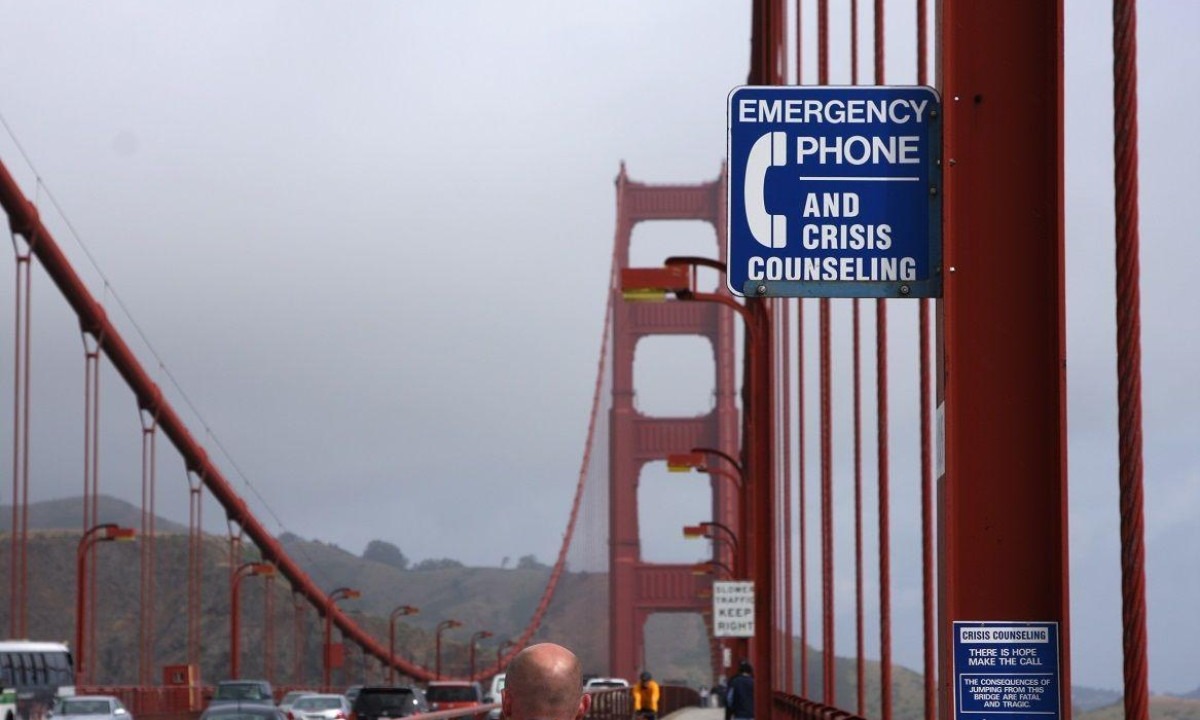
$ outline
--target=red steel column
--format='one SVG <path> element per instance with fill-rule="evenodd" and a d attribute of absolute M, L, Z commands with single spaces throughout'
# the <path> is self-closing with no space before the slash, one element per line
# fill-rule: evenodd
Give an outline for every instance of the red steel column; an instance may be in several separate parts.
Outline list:
<path fill-rule="evenodd" d="M 945 263 L 943 405 L 945 464 L 940 483 L 939 706 L 942 720 L 954 717 L 953 621 L 1058 621 L 1060 718 L 1071 717 L 1069 656 L 1064 293 L 1063 138 L 1063 10 L 1061 1 L 943 0 L 941 66 L 945 127 Z"/>

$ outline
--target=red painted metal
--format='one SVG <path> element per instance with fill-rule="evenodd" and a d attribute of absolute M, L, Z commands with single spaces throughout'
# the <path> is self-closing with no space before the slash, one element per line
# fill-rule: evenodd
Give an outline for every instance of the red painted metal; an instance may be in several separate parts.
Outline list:
<path fill-rule="evenodd" d="M 863 570 L 863 525 L 861 412 L 862 406 L 861 375 L 861 311 L 859 299 L 852 299 L 853 412 L 854 503 L 855 603 L 856 673 L 856 713 L 865 716 L 865 664 Z M 849 30 L 851 51 L 850 55 L 851 85 L 859 85 L 858 60 L 858 0 L 851 0 L 851 6 Z"/>
<path fill-rule="evenodd" d="M 343 666 L 344 648 L 343 644 L 334 645 L 332 641 L 332 628 L 334 624 L 334 619 L 338 613 L 337 601 L 344 599 L 352 599 L 360 596 L 360 591 L 347 587 L 339 587 L 330 592 L 325 598 L 325 604 L 322 609 L 324 618 L 322 678 L 322 691 L 327 692 L 332 690 L 331 677 L 331 668 Z M 440 678 L 440 629 L 439 631 L 439 668 L 438 673 L 435 677 Z M 343 636 L 347 635 L 343 629 Z"/>
<path fill-rule="evenodd" d="M 402 605 L 393 609 L 389 615 L 389 654 L 394 657 L 395 655 L 395 637 L 397 618 L 403 616 L 414 614 L 418 612 L 418 608 L 408 605 Z M 395 684 L 395 671 L 394 667 L 388 666 L 388 684 Z M 497 661 L 498 666 L 500 658 L 498 656 Z"/>
<path fill-rule="evenodd" d="M 875 301 L 876 321 L 876 346 L 877 482 L 880 608 L 880 712 L 882 720 L 892 720 L 893 696 L 891 638 L 889 490 L 890 474 L 888 439 L 888 381 L 887 304 L 882 298 Z M 883 0 L 874 0 L 874 75 L 876 84 L 885 85 L 885 20 Z"/>
<path fill-rule="evenodd" d="M 821 537 L 822 617 L 823 702 L 827 705 L 836 705 L 835 636 L 833 603 L 834 575 L 832 458 L 832 410 L 830 306 L 829 299 L 821 298 L 819 304 L 820 417 L 821 469 L 820 518 Z"/>
<path fill-rule="evenodd" d="M 81 337 L 84 348 L 85 369 L 84 388 L 84 423 L 83 516 L 82 532 L 86 532 L 99 522 L 98 513 L 98 504 L 100 397 L 100 342 L 94 328 L 81 327 Z M 96 607 L 98 597 L 96 551 L 92 547 L 85 579 L 90 600 L 83 608 L 86 615 L 83 621 L 89 630 L 86 646 L 89 656 L 83 660 L 89 668 L 95 666 L 96 639 L 97 625 L 95 621 Z"/>
<path fill-rule="evenodd" d="M 478 631 L 473 633 L 469 641 L 468 660 L 468 664 L 469 668 L 468 677 L 473 678 L 476 674 L 476 647 L 479 639 L 483 639 L 494 636 L 494 633 L 487 631 Z"/>
<path fill-rule="evenodd" d="M 823 702 L 827 705 L 836 705 L 835 638 L 833 603 L 834 575 L 832 457 L 832 410 L 830 300 L 822 297 L 819 301 L 819 354 L 821 473 L 821 499 L 820 512 L 822 572 L 822 616 Z M 818 85 L 829 85 L 829 17 L 828 0 L 819 0 L 817 12 L 818 72 Z"/>
<path fill-rule="evenodd" d="M 798 528 L 799 536 L 798 551 L 800 643 L 801 647 L 800 666 L 800 694 L 805 697 L 809 696 L 808 675 L 808 665 L 809 651 L 808 633 L 807 542 L 808 527 L 806 511 L 807 457 L 805 385 L 804 299 L 797 299 L 797 405 L 798 409 L 797 432 L 799 446 L 798 499 L 797 512 L 800 519 Z"/>
<path fill-rule="evenodd" d="M 776 503 L 773 460 L 775 387 L 773 383 L 771 314 L 767 303 L 762 298 L 747 298 L 745 305 L 751 317 L 747 323 L 745 361 L 743 446 L 747 459 L 748 503 L 751 507 L 748 520 L 747 542 L 753 549 L 753 563 L 748 569 L 755 582 L 755 616 L 756 634 L 752 647 L 756 669 L 755 714 L 762 719 L 770 717 L 773 695 L 777 686 L 772 675 L 777 669 L 774 630 L 774 612 L 776 525 L 773 510 Z M 780 85 L 786 83 L 785 4 L 780 0 L 756 0 L 752 9 L 751 61 L 748 82 L 753 85 Z"/>
<path fill-rule="evenodd" d="M 193 473 L 189 471 L 187 477 L 189 489 L 188 588 L 188 629 L 187 652 L 188 664 L 199 669 L 200 635 L 201 616 L 200 612 L 202 535 L 202 481 Z"/>
<path fill-rule="evenodd" d="M 859 299 L 855 298 L 852 303 L 853 432 L 854 491 L 855 617 L 856 659 L 856 713 L 865 716 L 865 675 L 863 565 L 863 512 L 861 414 L 861 336 Z"/>
<path fill-rule="evenodd" d="M 921 497 L 921 531 L 923 636 L 925 719 L 931 720 L 935 717 L 937 705 L 936 690 L 937 678 L 935 668 L 935 628 L 934 609 L 936 600 L 933 581 L 935 564 L 933 534 L 933 485 L 930 440 L 931 433 L 930 390 L 930 339 L 927 300 L 922 298 L 918 304 L 919 320 L 918 344 L 919 364 L 919 377 Z"/>
<path fill-rule="evenodd" d="M 890 502 L 889 489 L 890 479 L 888 423 L 889 412 L 888 401 L 887 316 L 885 300 L 876 300 L 876 379 L 877 433 L 877 490 L 880 626 L 880 717 L 884 720 L 892 720 L 892 682 L 890 564 Z"/>
<path fill-rule="evenodd" d="M 737 411 L 734 397 L 733 324 L 729 313 L 706 303 L 669 301 L 664 303 L 628 303 L 620 301 L 618 284 L 611 293 L 613 359 L 610 422 L 610 500 L 609 504 L 610 580 L 610 672 L 616 676 L 635 677 L 643 658 L 643 623 L 650 614 L 661 611 L 702 613 L 710 602 L 696 596 L 702 582 L 683 566 L 648 564 L 641 561 L 637 504 L 638 476 L 643 465 L 696 446 L 716 447 L 729 455 L 737 444 Z M 716 370 L 716 402 L 713 411 L 701 418 L 646 418 L 633 407 L 633 354 L 638 338 L 660 334 L 694 334 L 709 338 L 713 347 Z M 718 251 L 724 254 L 725 196 L 724 173 L 715 181 L 697 185 L 656 186 L 630 181 L 622 164 L 616 183 L 617 214 L 614 247 L 615 281 L 629 265 L 629 245 L 634 226 L 642 221 L 703 220 L 714 226 Z M 741 528 L 736 515 L 736 489 L 711 477 L 714 521 Z"/>
<path fill-rule="evenodd" d="M 945 120 L 945 298 L 943 303 L 945 470 L 939 489 L 939 717 L 953 718 L 952 622 L 957 621 L 1050 621 L 1059 622 L 1061 718 L 1071 716 L 1067 527 L 1063 167 L 1063 2 L 994 3 L 977 0 L 943 0 L 940 24 Z M 995 571 L 1016 564 L 1019 573 Z"/>
<path fill-rule="evenodd" d="M 292 585 L 314 605 L 323 607 L 327 602 L 324 593 L 286 553 L 281 546 L 252 513 L 221 472 L 208 458 L 207 454 L 160 391 L 73 268 L 6 167 L 0 162 L 0 204 L 8 214 L 11 231 L 27 239 L 36 239 L 29 247 L 86 328 L 96 328 L 95 335 L 102 339 L 101 348 L 134 394 L 145 411 L 155 414 L 164 433 L 181 454 L 189 471 L 198 476 L 224 508 L 229 519 L 243 527 L 267 560 L 275 564 Z M 386 648 L 335 608 L 332 621 L 346 634 L 378 658 L 388 661 Z M 430 672 L 399 658 L 390 658 L 406 674 L 421 680 L 429 679 Z"/>
<path fill-rule="evenodd" d="M 231 584 L 230 621 L 230 679 L 239 679 L 240 661 L 240 600 L 239 593 L 240 585 L 243 579 L 252 575 L 262 575 L 269 579 L 274 575 L 275 567 L 268 563 L 247 562 L 239 564 L 234 571 Z M 267 596 L 271 595 L 268 588 Z"/>
<path fill-rule="evenodd" d="M 780 542 L 782 546 L 781 572 L 783 627 L 783 678 L 782 689 L 788 693 L 794 693 L 794 651 L 792 557 L 792 504 L 791 427 L 790 350 L 791 346 L 790 331 L 791 324 L 790 311 L 791 301 L 784 301 L 781 306 L 779 341 L 782 352 L 779 374 L 782 380 L 779 390 L 780 404 L 783 409 L 781 416 L 781 425 L 778 441 L 784 449 L 785 463 L 781 479 L 782 483 Z"/>
<path fill-rule="evenodd" d="M 291 676 L 292 683 L 297 686 L 303 685 L 304 652 L 305 646 L 304 638 L 305 632 L 304 611 L 307 604 L 302 596 L 293 591 L 291 595 L 292 599 L 293 615 L 293 664 Z M 389 656 L 395 657 L 394 640 L 389 645 Z M 389 664 L 389 671 L 394 673 L 394 669 Z"/>
<path fill-rule="evenodd" d="M 683 266 L 667 266 L 656 268 L 620 268 L 620 287 L 625 291 L 645 289 L 658 289 L 667 292 L 676 292 L 689 289 L 690 285 L 690 275 L 687 268 Z"/>
<path fill-rule="evenodd" d="M 155 491 L 156 469 L 156 436 L 157 422 L 154 417 L 143 412 L 141 418 L 143 427 L 142 466 L 142 536 L 140 578 L 140 595 L 141 599 L 139 633 L 139 684 L 146 686 L 153 683 L 155 622 Z"/>
<path fill-rule="evenodd" d="M 441 635 L 445 630 L 462 626 L 462 622 L 454 619 L 448 619 L 440 622 L 436 628 L 435 637 L 435 672 L 434 679 L 439 680 L 442 678 L 441 663 Z"/>
<path fill-rule="evenodd" d="M 1149 718 L 1144 554 L 1142 424 L 1141 389 L 1138 169 L 1138 145 L 1136 3 L 1132 0 L 1113 0 L 1114 154 L 1117 332 L 1119 465 L 1119 493 L 1121 548 L 1124 705 L 1126 718 Z"/>
<path fill-rule="evenodd" d="M 135 531 L 131 528 L 124 528 L 115 523 L 106 523 L 94 526 L 83 533 L 77 545 L 76 564 L 76 622 L 74 647 L 75 653 L 75 685 L 81 685 L 90 681 L 94 675 L 94 663 L 89 659 L 94 657 L 94 653 L 89 653 L 85 639 L 87 635 L 86 619 L 87 595 L 87 560 L 89 552 L 99 542 L 134 539 Z"/>
<path fill-rule="evenodd" d="M 14 234 L 13 241 L 16 258 L 16 288 L 14 308 L 14 340 L 13 469 L 12 476 L 13 490 L 10 568 L 10 637 L 25 637 L 27 617 L 27 553 L 30 403 L 30 365 L 31 279 L 30 274 L 33 238 L 24 243 Z"/>
<path fill-rule="evenodd" d="M 275 671 L 274 664 L 275 646 L 273 601 L 274 597 L 274 567 L 272 566 L 272 572 L 265 576 L 264 605 L 264 646 L 263 651 L 264 673 L 267 680 L 273 685 L 275 684 Z"/>
<path fill-rule="evenodd" d="M 932 418 L 931 413 L 931 361 L 929 311 L 930 304 L 928 298 L 921 298 L 918 302 L 920 443 L 922 537 L 922 582 L 924 662 L 923 666 L 925 719 L 931 720 L 936 716 L 935 619 L 933 520 L 933 475 L 931 457 Z M 917 85 L 927 85 L 927 13 L 926 0 L 917 0 L 916 11 L 917 43 L 916 48 Z"/>

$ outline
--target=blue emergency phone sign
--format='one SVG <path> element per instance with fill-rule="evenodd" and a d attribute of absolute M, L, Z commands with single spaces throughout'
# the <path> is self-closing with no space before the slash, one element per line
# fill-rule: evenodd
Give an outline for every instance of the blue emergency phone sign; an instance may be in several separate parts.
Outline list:
<path fill-rule="evenodd" d="M 926 86 L 743 86 L 735 88 L 728 96 L 728 262 L 726 278 L 730 292 L 740 296 L 777 297 L 940 297 L 942 289 L 941 186 L 942 113 L 938 92 Z"/>
<path fill-rule="evenodd" d="M 1014 621 L 955 621 L 953 625 L 954 685 L 955 720 L 1056 720 L 1061 717 L 1061 679 L 1060 675 L 1058 623 L 1054 621 L 1036 622 Z"/>

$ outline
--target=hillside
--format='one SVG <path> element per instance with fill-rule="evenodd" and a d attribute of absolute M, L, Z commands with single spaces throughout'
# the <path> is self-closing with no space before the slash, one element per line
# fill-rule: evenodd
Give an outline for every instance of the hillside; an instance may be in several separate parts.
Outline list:
<path fill-rule="evenodd" d="M 1194 699 L 1165 696 L 1150 696 L 1150 720 L 1200 720 L 1200 699 Z M 1118 701 L 1117 703 L 1091 711 L 1074 714 L 1074 720 L 1125 720 L 1124 705 Z"/>
<path fill-rule="evenodd" d="M 279 542 L 321 588 L 348 586 L 361 590 L 363 597 L 340 605 L 386 646 L 389 612 L 400 604 L 420 607 L 420 614 L 399 618 L 397 650 L 419 665 L 434 665 L 434 628 L 442 619 L 459 619 L 465 626 L 443 634 L 443 669 L 449 674 L 464 674 L 468 664 L 467 641 L 475 631 L 488 630 L 495 636 L 478 643 L 477 665 L 494 662 L 498 642 L 519 636 L 533 615 L 550 572 L 537 564 L 519 569 L 452 567 L 430 570 L 404 570 L 349 553 L 333 545 L 288 535 Z M 74 635 L 75 559 L 80 508 L 77 500 L 35 504 L 30 507 L 30 637 L 70 640 Z M 99 546 L 100 596 L 98 611 L 99 683 L 109 683 L 136 676 L 140 544 L 113 543 Z M 573 648 L 582 658 L 586 673 L 607 674 L 608 574 L 566 572 L 534 641 L 551 639 Z M 187 542 L 181 526 L 159 518 L 157 589 L 159 612 L 156 633 L 156 666 L 186 662 Z M 322 626 L 318 614 L 306 606 L 298 616 L 302 633 L 296 636 L 297 615 L 287 583 L 277 578 L 272 584 L 273 678 L 278 685 L 313 684 L 319 679 Z M 706 632 L 699 616 L 662 614 L 647 621 L 647 665 L 659 679 L 682 680 L 694 685 L 709 684 Z M 206 538 L 202 602 L 202 677 L 207 683 L 225 677 L 229 667 L 229 544 L 223 536 Z M 251 577 L 241 585 L 243 676 L 268 675 L 262 646 L 265 628 L 265 581 Z M 893 669 L 893 708 L 895 720 L 921 720 L 924 682 L 919 674 L 898 666 Z M 1076 688 L 1076 719 L 1118 720 L 1122 712 L 1117 693 Z M 1155 697 L 1151 716 L 1156 720 L 1200 720 L 1200 699 Z M 346 671 L 334 676 L 342 684 L 383 679 L 374 662 L 364 670 L 360 654 L 348 649 Z M 101 498 L 100 518 L 140 527 L 140 510 L 114 498 Z M 852 707 L 856 696 L 854 660 L 837 659 L 837 695 L 842 707 Z M 865 693 L 868 717 L 879 717 L 879 664 L 867 661 Z M 820 694 L 822 653 L 809 649 L 809 691 Z M 8 577 L 9 554 L 0 552 L 0 577 Z M 0 626 L 7 626 L 9 607 L 0 604 Z M 293 674 L 296 652 L 301 656 L 302 675 Z M 801 668 L 797 641 L 796 672 Z M 255 559 L 251 548 L 242 559 Z"/>
<path fill-rule="evenodd" d="M 80 530 L 82 526 L 82 502 L 80 497 L 30 503 L 28 510 L 28 530 Z M 96 497 L 97 515 L 101 522 L 113 522 L 129 527 L 140 528 L 142 520 L 141 509 L 120 499 L 102 494 Z M 155 516 L 156 530 L 163 533 L 187 533 L 187 527 L 159 516 Z M 12 505 L 0 505 L 0 532 L 10 532 L 12 525 Z"/>

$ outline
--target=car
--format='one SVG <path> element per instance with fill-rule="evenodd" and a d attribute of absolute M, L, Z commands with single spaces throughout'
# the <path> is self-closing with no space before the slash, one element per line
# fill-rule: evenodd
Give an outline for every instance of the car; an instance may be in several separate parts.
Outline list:
<path fill-rule="evenodd" d="M 106 695 L 80 695 L 62 698 L 54 712 L 54 717 L 63 720 L 133 720 L 131 715 L 118 698 Z"/>
<path fill-rule="evenodd" d="M 201 714 L 199 720 L 287 720 L 286 715 L 276 706 L 268 701 L 262 702 L 233 700 L 215 706 L 211 705 Z"/>
<path fill-rule="evenodd" d="M 492 678 L 489 688 L 483 699 L 484 704 L 497 703 L 502 703 L 502 694 L 505 684 L 506 673 L 499 673 Z M 488 720 L 498 720 L 502 713 L 502 708 L 498 707 L 490 709 L 487 716 Z"/>
<path fill-rule="evenodd" d="M 344 694 L 348 701 L 352 706 L 358 694 L 364 685 L 356 684 L 346 688 Z"/>
<path fill-rule="evenodd" d="M 268 704 L 274 707 L 274 699 L 272 685 L 266 680 L 225 680 L 218 682 L 213 696 L 208 707 L 232 704 Z"/>
<path fill-rule="evenodd" d="M 627 680 L 621 678 L 605 677 L 597 677 L 587 680 L 584 686 L 584 690 L 606 690 L 620 688 L 628 688 L 630 686 Z"/>
<path fill-rule="evenodd" d="M 380 718 L 401 718 L 428 712 L 430 708 L 423 691 L 419 688 L 408 686 L 364 686 L 359 692 L 352 706 L 350 720 L 380 720 Z"/>
<path fill-rule="evenodd" d="M 295 700 L 287 714 L 288 720 L 345 720 L 350 716 L 351 706 L 345 695 L 335 694 L 307 694 Z"/>
<path fill-rule="evenodd" d="M 277 707 L 286 714 L 289 712 L 294 702 L 299 698 L 309 694 L 313 694 L 317 691 L 309 690 L 296 690 L 287 692 L 280 700 Z"/>
<path fill-rule="evenodd" d="M 426 687 L 426 696 L 432 710 L 437 711 L 471 707 L 482 704 L 483 696 L 481 687 L 478 682 L 464 681 L 430 681 Z"/>

